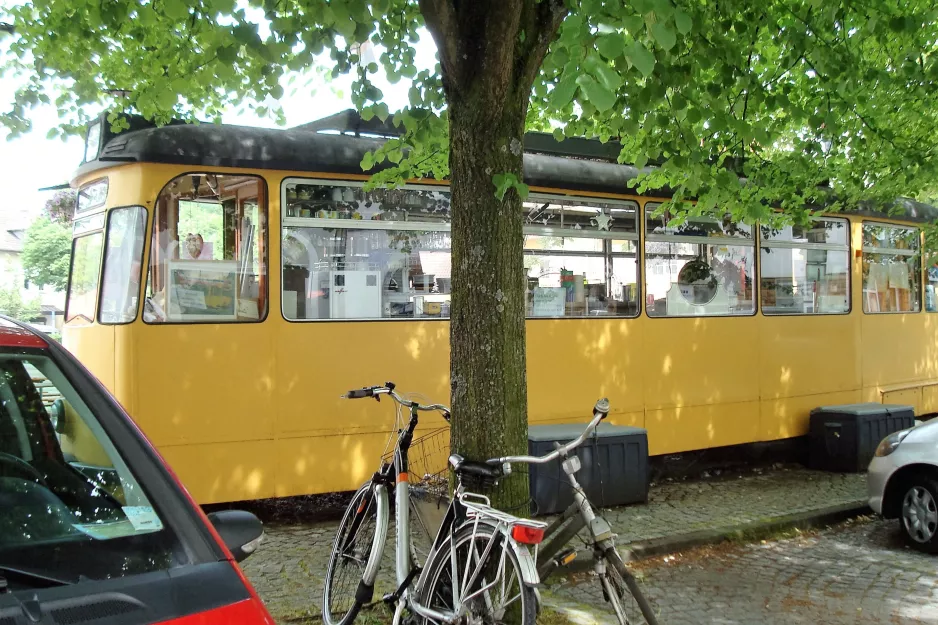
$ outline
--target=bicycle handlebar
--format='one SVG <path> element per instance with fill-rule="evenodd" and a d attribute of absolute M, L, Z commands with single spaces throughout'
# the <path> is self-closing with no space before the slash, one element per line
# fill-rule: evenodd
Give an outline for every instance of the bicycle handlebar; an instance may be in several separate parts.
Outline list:
<path fill-rule="evenodd" d="M 593 418 L 578 438 L 563 446 L 559 447 L 553 451 L 543 456 L 511 456 L 489 459 L 486 464 L 499 465 L 515 463 L 522 464 L 544 464 L 552 461 L 559 457 L 568 453 L 583 443 L 593 432 L 601 421 L 608 417 L 609 407 L 608 399 L 604 398 L 597 401 L 594 407 Z"/>
<path fill-rule="evenodd" d="M 362 388 L 348 391 L 343 397 L 349 399 L 356 399 L 372 397 L 379 401 L 381 395 L 388 395 L 393 399 L 404 407 L 421 411 L 437 411 L 441 413 L 445 420 L 449 422 L 451 418 L 451 414 L 450 410 L 447 406 L 440 404 L 432 404 L 426 405 L 405 399 L 395 392 L 395 384 L 388 382 L 383 386 L 375 386 Z"/>

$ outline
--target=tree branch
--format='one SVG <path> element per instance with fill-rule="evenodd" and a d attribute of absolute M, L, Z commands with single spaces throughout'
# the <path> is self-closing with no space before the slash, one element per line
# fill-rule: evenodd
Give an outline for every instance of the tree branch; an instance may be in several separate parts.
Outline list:
<path fill-rule="evenodd" d="M 460 75 L 463 63 L 459 55 L 459 29 L 452 0 L 418 0 L 418 4 L 426 25 L 437 46 L 439 53 L 443 76 L 444 88 L 447 90 L 459 84 L 459 80 L 455 78 Z M 455 80 L 449 80 L 446 76 L 452 76 Z"/>
<path fill-rule="evenodd" d="M 12 34 L 14 33 L 14 28 L 13 24 L 7 23 L 0 23 L 0 32 Z"/>
<path fill-rule="evenodd" d="M 563 0 L 545 0 L 534 4 L 528 3 L 527 7 L 531 18 L 524 20 L 526 40 L 522 47 L 520 77 L 527 89 L 532 85 L 537 74 L 540 69 L 547 52 L 561 24 L 567 15 L 568 10 Z"/>

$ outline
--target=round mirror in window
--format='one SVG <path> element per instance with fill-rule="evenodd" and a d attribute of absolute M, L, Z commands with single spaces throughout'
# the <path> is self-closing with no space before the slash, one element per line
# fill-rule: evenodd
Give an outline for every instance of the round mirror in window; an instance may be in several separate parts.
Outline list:
<path fill-rule="evenodd" d="M 678 283 L 681 294 L 687 302 L 693 305 L 705 305 L 711 302 L 717 294 L 718 280 L 711 266 L 700 258 L 686 263 L 681 269 L 678 275 Z"/>

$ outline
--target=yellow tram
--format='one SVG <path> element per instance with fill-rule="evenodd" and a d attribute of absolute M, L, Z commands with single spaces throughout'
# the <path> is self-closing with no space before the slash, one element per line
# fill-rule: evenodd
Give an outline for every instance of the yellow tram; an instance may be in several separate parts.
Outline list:
<path fill-rule="evenodd" d="M 338 401 L 343 390 L 388 379 L 444 403 L 449 393 L 450 210 L 447 184 L 421 180 L 397 189 L 364 190 L 360 160 L 384 140 L 346 113 L 285 131 L 209 124 L 150 127 L 138 120 L 116 137 L 103 117 L 88 128 L 85 159 L 71 184 L 78 188 L 64 343 L 110 388 L 202 503 L 353 489 L 372 472 L 392 425 L 383 406 Z M 639 172 L 615 161 L 618 148 L 581 139 L 556 143 L 548 134 L 526 137 L 525 266 L 527 270 L 529 419 L 535 423 L 584 420 L 596 396 L 609 396 L 612 422 L 646 427 L 651 455 L 789 438 L 806 434 L 809 411 L 818 405 L 868 401 L 912 404 L 919 415 L 938 411 L 938 273 L 922 269 L 920 223 L 935 220 L 936 209 L 907 200 L 899 216 L 860 211 L 818 219 L 810 228 L 771 229 L 711 219 L 692 220 L 676 229 L 652 213 L 664 198 L 629 194 L 626 183 Z"/>

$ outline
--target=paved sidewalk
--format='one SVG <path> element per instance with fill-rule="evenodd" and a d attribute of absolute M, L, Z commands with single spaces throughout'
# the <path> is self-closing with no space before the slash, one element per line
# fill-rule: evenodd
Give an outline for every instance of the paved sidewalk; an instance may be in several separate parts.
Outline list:
<path fill-rule="evenodd" d="M 651 486 L 648 504 L 608 509 L 603 513 L 617 533 L 624 552 L 633 551 L 638 556 L 685 548 L 691 544 L 715 540 L 720 536 L 739 529 L 756 530 L 760 527 L 789 522 L 795 514 L 800 520 L 829 516 L 832 511 L 859 511 L 865 503 L 866 479 L 864 474 L 832 474 L 796 468 L 774 470 L 737 476 L 680 482 L 665 482 Z M 300 622 L 319 615 L 323 578 L 338 518 L 322 521 L 285 521 L 267 518 L 266 538 L 257 552 L 244 563 L 245 572 L 279 623 Z M 392 538 L 382 569 L 383 575 L 392 576 L 391 562 Z M 293 512 L 294 519 L 312 515 L 301 509 Z M 334 514 L 340 507 L 334 496 L 330 501 Z M 386 577 L 383 586 L 391 584 Z M 587 604 L 591 597 L 584 595 Z"/>
<path fill-rule="evenodd" d="M 863 516 L 821 531 L 792 532 L 784 539 L 707 546 L 642 561 L 634 566 L 645 595 L 655 608 L 661 625 L 811 625 L 938 624 L 938 576 L 934 556 L 908 549 L 896 522 Z M 574 622 L 584 625 L 617 625 L 612 613 L 603 598 L 598 582 L 590 575 L 580 574 L 548 584 L 550 588 L 541 594 L 544 603 L 568 614 Z"/>

